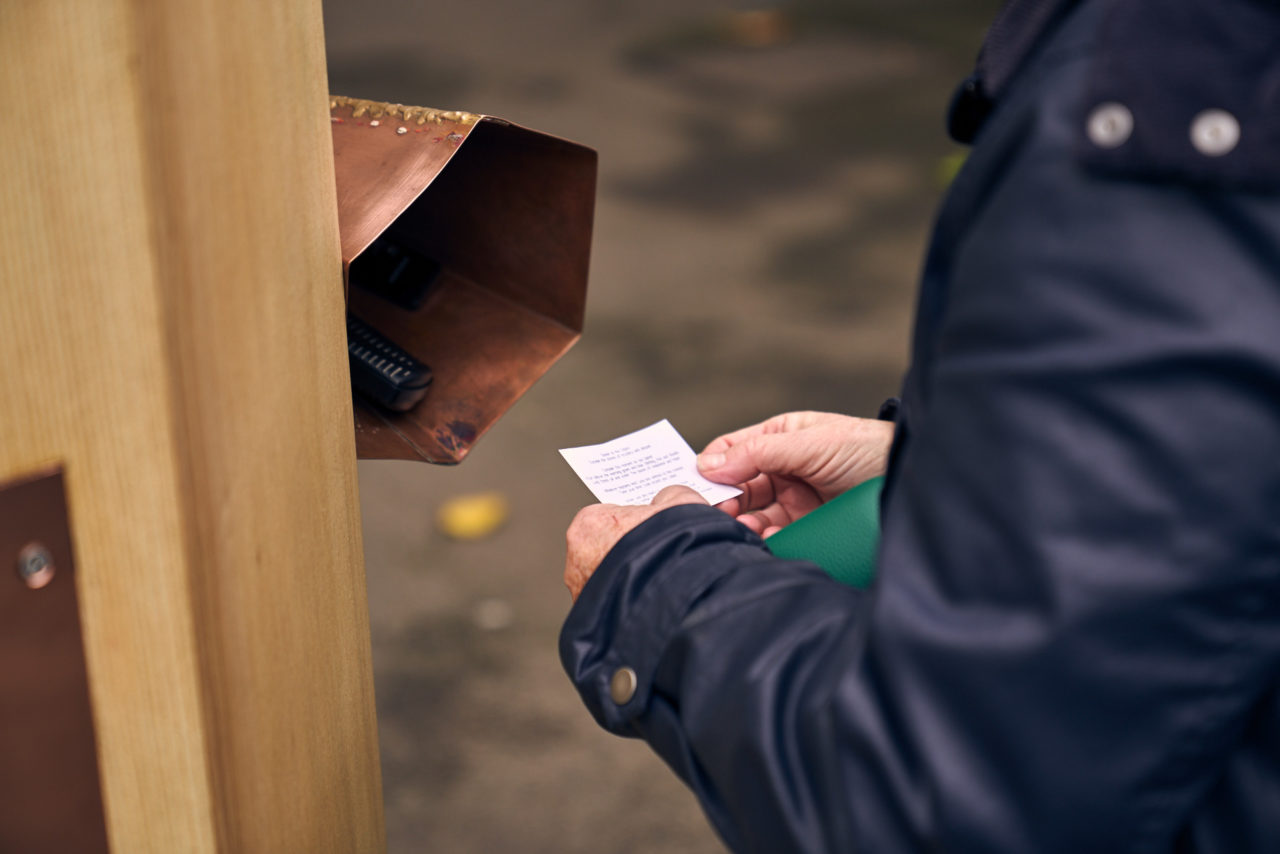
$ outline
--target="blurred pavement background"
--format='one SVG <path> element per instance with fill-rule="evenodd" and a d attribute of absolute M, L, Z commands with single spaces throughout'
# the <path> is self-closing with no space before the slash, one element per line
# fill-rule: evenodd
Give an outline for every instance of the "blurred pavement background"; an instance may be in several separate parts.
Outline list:
<path fill-rule="evenodd" d="M 499 422 L 457 469 L 398 462 L 359 464 L 390 852 L 723 852 L 689 792 L 642 743 L 617 739 L 596 728 L 559 667 L 555 641 L 569 601 L 561 582 L 565 526 L 590 496 L 556 453 L 556 448 L 599 442 L 667 417 L 697 449 L 720 433 L 790 409 L 822 409 L 869 415 L 896 389 L 905 368 L 918 267 L 953 147 L 943 133 L 943 115 L 953 86 L 966 74 L 997 0 L 814 0 L 770 5 L 688 0 L 434 0 L 324 0 L 331 92 L 359 97 L 491 114 L 593 146 L 600 153 L 600 180 L 585 338 Z M 504 492 L 513 507 L 508 524 L 482 541 L 450 541 L 434 528 L 435 511 L 450 498 L 488 490 Z"/>

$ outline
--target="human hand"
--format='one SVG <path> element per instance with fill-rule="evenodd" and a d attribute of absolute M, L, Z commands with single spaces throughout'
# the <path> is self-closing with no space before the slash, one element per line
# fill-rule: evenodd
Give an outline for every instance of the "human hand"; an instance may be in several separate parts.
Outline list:
<path fill-rule="evenodd" d="M 739 486 L 744 494 L 716 506 L 764 537 L 771 534 L 841 493 L 885 471 L 894 432 L 893 423 L 831 413 L 789 412 L 713 440 L 696 460 L 699 470 L 707 480 Z"/>
<path fill-rule="evenodd" d="M 657 493 L 650 505 L 628 506 L 598 504 L 587 506 L 578 512 L 567 531 L 567 552 L 564 580 L 575 602 L 591 576 L 604 558 L 622 536 L 661 510 L 682 504 L 707 504 L 706 500 L 695 490 L 684 486 L 670 486 Z"/>

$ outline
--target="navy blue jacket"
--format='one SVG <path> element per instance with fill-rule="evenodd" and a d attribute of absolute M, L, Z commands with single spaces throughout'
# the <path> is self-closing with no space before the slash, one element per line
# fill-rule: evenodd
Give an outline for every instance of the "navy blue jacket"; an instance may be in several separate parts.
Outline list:
<path fill-rule="evenodd" d="M 1015 60 L 983 54 L 993 77 L 971 84 L 956 107 L 976 146 L 942 207 L 923 277 L 913 351 L 882 508 L 883 538 L 876 583 L 865 592 L 839 585 L 814 566 L 773 558 L 758 537 L 715 509 L 688 505 L 665 510 L 622 538 L 571 609 L 560 640 L 563 663 L 597 721 L 616 734 L 641 737 L 690 785 L 727 845 L 741 852 L 1280 852 L 1280 4 L 1268 0 L 1088 0 L 1050 5 L 1063 14 L 1033 15 L 1043 32 L 1007 38 L 1027 49 Z M 619 706 L 610 698 L 610 679 L 624 666 L 638 674 L 635 695 Z"/>

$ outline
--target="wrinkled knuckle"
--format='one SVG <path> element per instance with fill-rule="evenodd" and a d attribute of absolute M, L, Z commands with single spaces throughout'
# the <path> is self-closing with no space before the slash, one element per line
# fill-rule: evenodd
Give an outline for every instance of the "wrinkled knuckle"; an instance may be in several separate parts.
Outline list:
<path fill-rule="evenodd" d="M 571 591 L 575 590 L 581 586 L 581 578 L 582 572 L 579 566 L 575 562 L 570 562 L 565 566 L 564 577 L 564 583 Z"/>

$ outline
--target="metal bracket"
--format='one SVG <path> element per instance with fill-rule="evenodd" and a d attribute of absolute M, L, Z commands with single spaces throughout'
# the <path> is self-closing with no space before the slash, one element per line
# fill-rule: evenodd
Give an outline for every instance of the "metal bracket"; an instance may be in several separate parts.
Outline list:
<path fill-rule="evenodd" d="M 52 469 L 0 485 L 0 851 L 43 852 L 109 852 L 85 659 L 76 592 L 75 566 L 61 469 Z"/>

